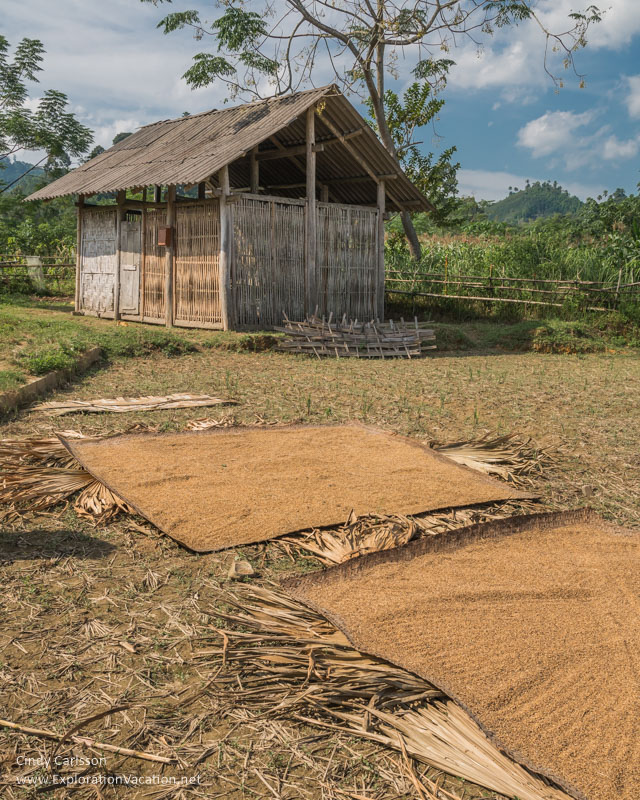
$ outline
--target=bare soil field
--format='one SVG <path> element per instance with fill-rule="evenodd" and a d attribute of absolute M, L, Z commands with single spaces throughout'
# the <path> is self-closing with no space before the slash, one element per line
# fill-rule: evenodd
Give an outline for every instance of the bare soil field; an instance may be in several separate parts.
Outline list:
<path fill-rule="evenodd" d="M 343 734 L 322 731 L 291 716 L 255 716 L 239 707 L 222 718 L 222 702 L 214 683 L 223 666 L 219 595 L 234 557 L 250 560 L 257 584 L 321 566 L 312 558 L 294 558 L 273 542 L 209 555 L 194 555 L 145 524 L 127 519 L 96 527 L 63 508 L 59 513 L 34 515 L 0 532 L 0 717 L 68 737 L 61 743 L 0 727 L 0 796 L 10 798 L 45 797 L 112 798 L 351 798 L 355 800 L 421 797 L 411 771 L 399 754 Z M 420 361 L 322 361 L 279 354 L 206 349 L 173 357 L 161 353 L 113 361 L 107 368 L 97 368 L 49 399 L 108 397 L 192 392 L 236 399 L 241 404 L 229 410 L 190 409 L 113 415 L 70 415 L 58 420 L 25 410 L 0 425 L 1 438 L 46 435 L 56 430 L 75 429 L 87 434 L 123 431 L 138 423 L 162 431 L 183 430 L 188 420 L 206 416 L 242 423 L 267 422 L 332 423 L 355 419 L 424 440 L 453 441 L 477 437 L 487 430 L 530 435 L 538 444 L 558 447 L 557 465 L 535 482 L 542 510 L 567 509 L 587 505 L 620 524 L 640 528 L 640 355 L 636 352 L 575 355 L 476 353 L 437 354 Z M 449 798 L 496 797 L 487 791 L 431 770 L 430 774 Z M 88 737 L 116 748 L 177 756 L 178 763 L 168 764 L 79 744 L 72 736 Z M 85 775 L 73 788 L 53 786 L 50 779 L 67 774 Z M 63 763 L 74 756 L 107 760 L 93 764 Z M 113 782 L 90 783 L 95 775 L 113 776 Z"/>

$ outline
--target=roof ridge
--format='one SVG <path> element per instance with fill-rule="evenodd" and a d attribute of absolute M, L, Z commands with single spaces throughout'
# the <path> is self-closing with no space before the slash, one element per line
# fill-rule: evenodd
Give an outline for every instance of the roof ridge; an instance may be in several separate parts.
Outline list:
<path fill-rule="evenodd" d="M 275 102 L 294 97 L 314 92 L 326 93 L 330 89 L 336 86 L 332 83 L 321 87 L 317 87 L 298 91 L 287 94 L 275 95 L 269 97 L 253 100 L 248 103 L 241 103 L 220 109 L 216 108 L 179 117 L 160 120 L 140 126 L 140 130 L 153 126 L 180 122 L 191 118 L 195 118 L 212 114 L 222 113 L 249 106 L 259 105 L 263 103 Z"/>

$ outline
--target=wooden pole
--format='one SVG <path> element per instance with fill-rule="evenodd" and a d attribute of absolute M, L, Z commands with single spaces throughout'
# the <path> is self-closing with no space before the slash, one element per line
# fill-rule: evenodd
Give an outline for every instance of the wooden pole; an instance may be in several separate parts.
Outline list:
<path fill-rule="evenodd" d="M 170 231 L 169 243 L 166 247 L 165 260 L 165 323 L 167 327 L 173 326 L 173 312 L 174 266 L 175 238 L 175 211 L 176 189 L 176 185 L 169 185 L 167 193 L 167 212 L 166 223 Z"/>
<path fill-rule="evenodd" d="M 76 312 L 80 312 L 81 298 L 82 262 L 82 222 L 84 203 L 84 195 L 78 195 L 77 227 L 76 262 L 75 298 L 74 306 Z"/>
<path fill-rule="evenodd" d="M 314 313 L 315 306 L 314 302 L 315 294 L 316 230 L 316 155 L 314 150 L 315 140 L 315 107 L 310 107 L 306 113 L 306 194 L 307 198 L 306 209 L 307 213 L 306 220 L 306 262 L 305 266 L 306 302 L 306 312 L 309 317 Z"/>
<path fill-rule="evenodd" d="M 321 202 L 328 203 L 329 201 L 329 186 L 325 183 L 326 184 L 321 184 Z"/>
<path fill-rule="evenodd" d="M 155 185 L 154 190 L 154 202 L 158 204 L 161 203 L 162 191 L 162 187 L 159 185 Z"/>
<path fill-rule="evenodd" d="M 198 184 L 198 199 L 201 200 L 205 199 L 205 184 L 206 183 L 202 182 Z"/>
<path fill-rule="evenodd" d="M 381 322 L 384 320 L 385 271 L 384 226 L 385 202 L 385 182 L 381 179 L 377 186 L 377 206 L 378 210 L 377 233 L 377 280 L 376 315 Z"/>
<path fill-rule="evenodd" d="M 125 213 L 124 206 L 126 198 L 126 191 L 117 191 L 117 205 L 116 252 L 116 270 L 114 278 L 114 321 L 120 320 L 120 283 L 121 261 L 122 229 L 122 221 Z"/>
<path fill-rule="evenodd" d="M 254 147 L 250 153 L 250 193 L 257 194 L 259 190 L 259 162 L 257 158 L 258 151 L 258 147 Z"/>
<path fill-rule="evenodd" d="M 219 265 L 219 289 L 221 318 L 223 330 L 229 330 L 230 324 L 230 268 L 231 252 L 230 229 L 230 216 L 231 208 L 227 201 L 230 190 L 228 165 L 219 170 L 219 185 L 221 190 L 220 201 L 220 242 Z"/>

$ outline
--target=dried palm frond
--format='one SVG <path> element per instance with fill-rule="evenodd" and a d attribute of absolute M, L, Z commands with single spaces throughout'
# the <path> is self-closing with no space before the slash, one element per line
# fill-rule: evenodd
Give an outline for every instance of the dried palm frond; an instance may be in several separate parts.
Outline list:
<path fill-rule="evenodd" d="M 257 716 L 288 716 L 331 731 L 339 730 L 383 744 L 428 765 L 501 794 L 521 800 L 570 800 L 563 791 L 509 759 L 492 743 L 471 717 L 429 682 L 394 665 L 355 650 L 344 635 L 319 614 L 277 590 L 254 586 L 243 586 L 224 592 L 220 599 L 232 612 L 211 611 L 211 617 L 223 618 L 230 627 L 216 631 L 222 639 L 221 645 L 196 651 L 195 658 L 219 663 L 223 669 L 211 689 L 217 693 L 224 716 L 231 717 L 247 712 Z"/>
<path fill-rule="evenodd" d="M 321 562 L 328 565 L 341 563 L 368 553 L 391 549 L 401 546 L 418 537 L 438 534 L 466 526 L 503 518 L 535 509 L 535 503 L 522 501 L 508 501 L 481 506 L 454 508 L 437 513 L 410 517 L 397 515 L 389 516 L 373 515 L 351 516 L 344 526 L 332 530 L 320 529 L 284 537 L 274 541 L 274 545 L 286 548 L 292 547 L 316 557 Z"/>
<path fill-rule="evenodd" d="M 85 470 L 61 443 L 58 437 L 47 437 L 16 440 L 0 440 L 0 506 L 5 506 L 4 510 L 0 510 L 0 519 L 15 520 L 25 511 L 42 511 L 55 506 L 67 500 L 80 491 L 73 508 L 79 515 L 102 521 L 109 519 L 121 511 L 134 514 L 134 510 Z M 67 438 L 84 438 L 81 433 L 72 430 L 60 432 Z"/>
<path fill-rule="evenodd" d="M 106 412 L 121 413 L 139 411 L 153 411 L 189 407 L 237 404 L 237 401 L 217 398 L 207 395 L 174 394 L 166 396 L 120 397 L 109 399 L 55 401 L 40 403 L 32 408 L 36 411 L 41 411 L 50 416 L 56 416 L 76 412 L 97 413 Z"/>
<path fill-rule="evenodd" d="M 543 469 L 556 461 L 552 448 L 537 448 L 530 438 L 514 434 L 497 436 L 487 433 L 480 439 L 447 443 L 441 443 L 433 441 L 426 443 L 431 447 L 456 462 L 486 474 L 493 475 L 516 485 L 531 483 L 531 475 L 542 473 Z"/>
<path fill-rule="evenodd" d="M 212 428 L 220 428 L 235 427 L 241 424 L 243 427 L 254 426 L 258 427 L 269 426 L 274 426 L 280 424 L 276 421 L 268 421 L 256 413 L 254 422 L 247 422 L 239 423 L 233 415 L 227 415 L 222 417 L 218 420 L 211 418 L 200 418 L 188 421 L 185 427 L 186 430 L 198 431 L 205 430 Z"/>

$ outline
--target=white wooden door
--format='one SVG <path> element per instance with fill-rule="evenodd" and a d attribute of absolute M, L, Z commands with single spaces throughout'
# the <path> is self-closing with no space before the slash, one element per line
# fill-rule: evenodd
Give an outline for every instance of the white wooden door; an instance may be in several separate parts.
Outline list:
<path fill-rule="evenodd" d="M 139 314 L 140 296 L 141 233 L 141 222 L 139 218 L 134 221 L 124 220 L 121 224 L 121 249 L 120 272 L 120 313 L 135 315 Z"/>

